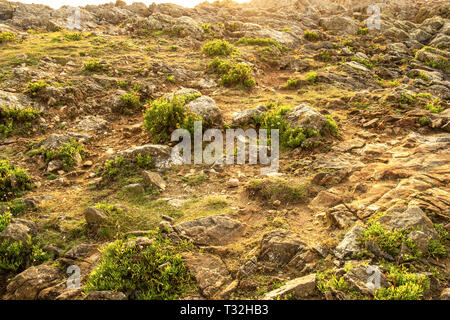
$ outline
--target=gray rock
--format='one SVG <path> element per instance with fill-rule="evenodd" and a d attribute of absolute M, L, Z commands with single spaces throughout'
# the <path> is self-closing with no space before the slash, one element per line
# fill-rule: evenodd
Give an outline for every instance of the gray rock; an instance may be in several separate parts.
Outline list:
<path fill-rule="evenodd" d="M 232 278 L 226 266 L 221 259 L 210 254 L 185 254 L 183 257 L 189 270 L 196 280 L 198 286 L 202 295 L 207 298 L 211 298 L 220 292 L 220 290 L 232 282 Z"/>
<path fill-rule="evenodd" d="M 25 242 L 32 231 L 27 225 L 20 223 L 11 223 L 3 230 L 0 236 L 1 239 L 10 241 Z"/>
<path fill-rule="evenodd" d="M 337 258 L 342 259 L 348 256 L 358 253 L 361 249 L 358 243 L 359 237 L 364 230 L 364 228 L 359 224 L 355 224 L 351 229 L 344 237 L 342 241 L 337 245 L 334 252 Z"/>
<path fill-rule="evenodd" d="M 127 300 L 127 298 L 125 294 L 121 292 L 105 291 L 90 291 L 83 300 Z"/>
<path fill-rule="evenodd" d="M 144 188 L 141 184 L 137 183 L 135 184 L 130 184 L 123 187 L 124 191 L 129 193 L 136 194 L 143 194 L 145 193 L 145 189 Z"/>
<path fill-rule="evenodd" d="M 187 236 L 193 239 L 195 243 L 202 245 L 226 245 L 241 235 L 244 230 L 244 226 L 239 221 L 232 219 L 226 215 L 220 214 L 199 218 L 194 220 L 183 222 L 174 226 L 175 231 L 184 236 Z"/>
<path fill-rule="evenodd" d="M 450 300 L 450 288 L 447 288 L 443 290 L 440 296 L 440 300 Z"/>
<path fill-rule="evenodd" d="M 37 266 L 34 266 L 27 269 L 13 278 L 8 285 L 7 288 L 6 295 L 3 297 L 8 300 L 31 300 L 36 299 L 41 291 L 57 284 L 62 278 L 58 268 L 46 265 L 41 265 Z"/>
<path fill-rule="evenodd" d="M 94 131 L 104 130 L 107 128 L 107 124 L 108 122 L 102 118 L 98 116 L 95 116 L 89 115 L 85 117 L 75 126 L 79 129 L 87 132 Z"/>
<path fill-rule="evenodd" d="M 293 127 L 303 128 L 308 129 L 308 128 L 313 129 L 319 131 L 324 128 L 326 121 L 326 117 L 322 115 L 314 109 L 306 104 L 300 104 L 293 109 L 286 113 L 285 118 L 288 123 Z"/>
<path fill-rule="evenodd" d="M 84 215 L 85 219 L 88 224 L 93 224 L 100 225 L 106 222 L 107 221 L 107 217 L 106 212 L 100 209 L 93 207 L 89 207 L 84 211 Z"/>
<path fill-rule="evenodd" d="M 138 146 L 127 149 L 118 153 L 110 159 L 113 159 L 119 157 L 123 157 L 124 159 L 132 161 L 136 161 L 136 157 L 140 154 L 143 155 L 150 156 L 154 163 L 157 168 L 168 168 L 172 164 L 174 159 L 171 158 L 171 147 L 165 145 L 147 144 L 146 145 Z"/>
<path fill-rule="evenodd" d="M 198 116 L 202 116 L 203 126 L 206 127 L 210 127 L 216 125 L 221 125 L 223 121 L 222 118 L 222 114 L 220 110 L 213 99 L 207 96 L 202 96 L 185 105 L 186 108 Z"/>
<path fill-rule="evenodd" d="M 432 222 L 420 208 L 415 206 L 410 206 L 406 211 L 402 212 L 395 212 L 387 213 L 380 218 L 379 221 L 382 225 L 394 230 L 417 229 L 425 233 L 426 235 L 435 239 L 438 237 L 437 233 L 433 226 Z"/>
<path fill-rule="evenodd" d="M 258 258 L 258 261 L 266 263 L 275 267 L 280 267 L 289 263 L 296 254 L 306 250 L 306 244 L 302 241 L 298 235 L 286 231 L 278 230 L 268 232 L 264 235 L 260 244 L 260 250 Z"/>
<path fill-rule="evenodd" d="M 373 294 L 375 289 L 382 288 L 388 288 L 389 284 L 386 278 L 381 270 L 378 266 L 369 266 L 361 265 L 351 269 L 344 275 L 344 279 L 348 282 L 350 286 L 356 289 L 361 293 L 366 294 Z"/>
<path fill-rule="evenodd" d="M 142 176 L 144 181 L 144 185 L 147 187 L 155 187 L 161 190 L 165 190 L 166 188 L 166 183 L 159 173 L 147 171 L 143 171 Z"/>
<path fill-rule="evenodd" d="M 244 110 L 244 111 L 237 113 L 233 116 L 232 124 L 236 126 L 242 125 L 249 124 L 254 117 L 265 113 L 268 109 L 267 107 L 263 105 L 262 105 L 257 106 L 257 107 Z"/>
<path fill-rule="evenodd" d="M 335 15 L 330 17 L 322 18 L 319 21 L 319 25 L 325 29 L 326 30 L 331 30 L 340 31 L 349 34 L 354 34 L 358 31 L 358 26 L 354 20 L 348 17 Z"/>
<path fill-rule="evenodd" d="M 61 160 L 53 160 L 49 162 L 47 166 L 47 172 L 54 172 L 59 170 L 63 168 L 63 164 Z"/>
<path fill-rule="evenodd" d="M 82 243 L 80 244 L 75 246 L 65 253 L 64 257 L 66 258 L 73 259 L 85 258 L 90 256 L 96 252 L 98 247 L 98 245 L 96 244 Z"/>

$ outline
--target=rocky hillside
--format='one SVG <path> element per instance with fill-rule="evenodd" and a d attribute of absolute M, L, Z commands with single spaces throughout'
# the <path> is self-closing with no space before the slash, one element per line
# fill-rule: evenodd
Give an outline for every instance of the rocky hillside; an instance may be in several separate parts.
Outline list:
<path fill-rule="evenodd" d="M 79 11 L 66 7 L 59 9 L 0 0 L 0 298 L 14 299 L 449 299 L 450 135 L 450 3 L 446 1 L 393 1 L 257 0 L 245 5 L 226 1 L 201 4 L 191 9 L 169 4 L 151 5 L 117 3 L 83 7 Z M 202 119 L 205 127 L 223 130 L 230 128 L 280 129 L 280 167 L 277 174 L 261 175 L 262 165 L 180 164 L 172 163 L 170 135 L 175 128 L 192 129 L 193 121 Z"/>

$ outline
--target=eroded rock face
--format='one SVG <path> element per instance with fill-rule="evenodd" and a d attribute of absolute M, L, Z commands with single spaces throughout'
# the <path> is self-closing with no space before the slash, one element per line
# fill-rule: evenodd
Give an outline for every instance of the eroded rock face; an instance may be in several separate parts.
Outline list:
<path fill-rule="evenodd" d="M 335 256 L 341 259 L 345 257 L 353 255 L 358 253 L 361 249 L 358 243 L 359 238 L 361 234 L 365 229 L 359 224 L 355 224 L 351 229 L 344 237 L 344 239 L 337 245 L 335 249 Z"/>
<path fill-rule="evenodd" d="M 192 238 L 195 243 L 202 245 L 226 245 L 242 234 L 245 228 L 240 222 L 225 215 L 215 215 L 199 218 L 191 221 L 183 222 L 174 226 L 174 229 L 180 234 Z"/>
<path fill-rule="evenodd" d="M 62 277 L 58 268 L 46 265 L 41 265 L 39 266 L 31 267 L 14 277 L 8 285 L 7 288 L 7 292 L 5 296 L 6 299 L 15 300 L 33 300 L 37 298 L 41 291 L 58 283 Z"/>
<path fill-rule="evenodd" d="M 230 283 L 232 282 L 231 276 L 224 263 L 217 257 L 210 254 L 200 254 L 192 255 L 184 255 L 183 257 L 189 270 L 195 278 L 198 286 L 202 295 L 207 298 L 212 298 Z"/>
<path fill-rule="evenodd" d="M 276 267 L 280 267 L 288 264 L 295 255 L 305 250 L 306 249 L 306 245 L 298 235 L 280 230 L 277 230 L 266 233 L 263 237 L 260 246 L 258 261 L 272 265 Z"/>
<path fill-rule="evenodd" d="M 379 221 L 382 225 L 395 230 L 417 229 L 423 232 L 427 235 L 435 239 L 437 238 L 437 233 L 433 226 L 432 222 L 420 208 L 415 206 L 411 206 L 402 212 L 394 212 L 388 213 L 381 217 Z"/>

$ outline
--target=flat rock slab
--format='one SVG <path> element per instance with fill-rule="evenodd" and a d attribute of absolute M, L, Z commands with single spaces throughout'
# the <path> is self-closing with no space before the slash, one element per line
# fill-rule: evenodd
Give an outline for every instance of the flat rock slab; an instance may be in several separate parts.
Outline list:
<path fill-rule="evenodd" d="M 275 290 L 268 292 L 263 298 L 263 300 L 274 300 L 285 297 L 288 295 L 290 296 L 293 295 L 293 298 L 301 299 L 310 298 L 314 297 L 319 292 L 316 289 L 316 274 L 311 274 L 309 275 L 291 280 L 281 287 Z"/>
<path fill-rule="evenodd" d="M 224 288 L 232 282 L 232 278 L 226 266 L 219 257 L 209 254 L 185 254 L 183 257 L 189 270 L 195 278 L 198 286 L 202 295 L 207 298 L 211 298 L 220 292 L 221 288 Z"/>
<path fill-rule="evenodd" d="M 221 214 L 219 215 L 215 215 L 199 218 L 194 220 L 181 223 L 174 226 L 175 231 L 182 235 L 192 238 L 195 243 L 201 245 L 210 245 L 214 246 L 221 245 L 226 245 L 242 235 L 245 228 L 240 222 L 231 218 L 226 215 Z"/>

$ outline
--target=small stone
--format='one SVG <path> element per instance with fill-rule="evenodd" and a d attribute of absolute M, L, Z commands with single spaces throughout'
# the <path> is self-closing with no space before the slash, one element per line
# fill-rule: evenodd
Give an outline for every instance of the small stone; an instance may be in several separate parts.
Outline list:
<path fill-rule="evenodd" d="M 143 194 L 145 193 L 145 189 L 144 188 L 141 184 L 137 183 L 135 184 L 131 184 L 124 187 L 124 190 L 129 193 L 136 194 Z"/>
<path fill-rule="evenodd" d="M 228 180 L 226 184 L 228 188 L 235 188 L 239 186 L 239 180 L 235 178 L 231 178 L 233 179 Z"/>
<path fill-rule="evenodd" d="M 106 213 L 102 210 L 94 207 L 89 207 L 84 211 L 84 215 L 85 219 L 88 224 L 97 224 L 99 225 L 104 223 L 108 220 L 107 219 Z"/>
<path fill-rule="evenodd" d="M 144 181 L 144 185 L 148 187 L 155 187 L 159 189 L 164 191 L 166 188 L 166 183 L 162 177 L 161 176 L 161 175 L 155 172 L 145 171 L 143 171 L 142 176 Z"/>

